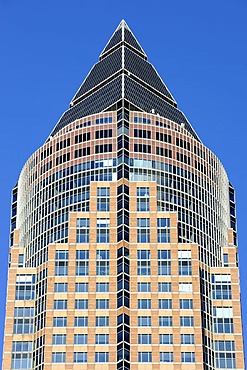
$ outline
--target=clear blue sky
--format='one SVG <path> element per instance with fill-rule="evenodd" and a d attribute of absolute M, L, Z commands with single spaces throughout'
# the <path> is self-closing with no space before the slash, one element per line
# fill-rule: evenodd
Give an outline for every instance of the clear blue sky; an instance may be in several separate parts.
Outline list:
<path fill-rule="evenodd" d="M 28 158 L 45 140 L 61 115 L 68 107 L 71 98 L 92 66 L 96 62 L 101 51 L 122 18 L 127 22 L 177 101 L 180 109 L 184 112 L 202 140 L 222 161 L 236 190 L 243 313 L 247 336 L 247 253 L 246 244 L 247 174 L 246 136 L 247 112 L 247 4 L 245 0 L 209 0 L 205 1 L 191 0 L 130 0 L 117 1 L 103 0 L 0 0 L 0 95 L 1 153 L 0 246 L 0 278 L 2 287 L 0 297 L 0 346 L 1 350 L 4 322 L 10 204 L 11 189 L 17 181 L 21 168 Z"/>

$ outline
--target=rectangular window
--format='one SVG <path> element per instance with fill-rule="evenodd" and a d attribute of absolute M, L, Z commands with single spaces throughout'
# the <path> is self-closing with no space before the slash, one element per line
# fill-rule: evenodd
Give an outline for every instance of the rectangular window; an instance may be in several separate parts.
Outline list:
<path fill-rule="evenodd" d="M 138 316 L 138 326 L 151 326 L 151 316 Z"/>
<path fill-rule="evenodd" d="M 150 275 L 150 250 L 138 250 L 137 253 L 137 260 L 138 258 L 137 265 L 137 274 L 145 276 Z"/>
<path fill-rule="evenodd" d="M 181 362 L 184 363 L 195 363 L 195 353 L 193 352 L 182 352 L 181 355 Z"/>
<path fill-rule="evenodd" d="M 180 316 L 180 326 L 183 327 L 193 327 L 194 325 L 194 318 L 190 316 Z"/>
<path fill-rule="evenodd" d="M 76 276 L 88 276 L 89 270 L 89 251 L 87 250 L 77 250 L 76 253 Z"/>
<path fill-rule="evenodd" d="M 88 283 L 75 283 L 75 292 L 86 293 L 88 292 Z"/>
<path fill-rule="evenodd" d="M 18 300 L 31 300 L 35 299 L 35 275 L 30 275 L 32 274 L 24 275 L 20 274 L 16 276 L 16 288 L 15 299 Z"/>
<path fill-rule="evenodd" d="M 150 219 L 148 218 L 138 218 L 137 221 L 137 243 L 150 243 Z"/>
<path fill-rule="evenodd" d="M 96 283 L 96 292 L 109 292 L 109 283 Z"/>
<path fill-rule="evenodd" d="M 96 334 L 95 337 L 95 344 L 109 344 L 109 334 Z"/>
<path fill-rule="evenodd" d="M 109 250 L 97 250 L 96 253 L 96 275 L 104 276 L 108 276 L 109 274 L 109 261 L 110 257 Z"/>
<path fill-rule="evenodd" d="M 189 249 L 188 251 L 184 250 L 180 250 L 179 252 L 178 250 L 178 263 L 179 275 L 182 276 L 187 276 L 192 275 L 191 255 L 191 251 Z"/>
<path fill-rule="evenodd" d="M 234 341 L 215 341 L 214 343 L 215 357 L 215 366 L 218 370 L 218 368 L 223 369 L 236 369 L 236 360 L 235 349 L 235 345 Z"/>
<path fill-rule="evenodd" d="M 157 242 L 160 243 L 170 243 L 170 219 L 168 218 L 158 218 L 157 221 Z"/>
<path fill-rule="evenodd" d="M 169 327 L 172 326 L 172 316 L 160 316 L 159 319 L 159 326 L 165 327 Z"/>
<path fill-rule="evenodd" d="M 193 300 L 191 299 L 180 299 L 180 309 L 193 309 Z"/>
<path fill-rule="evenodd" d="M 54 317 L 53 320 L 53 326 L 56 327 L 66 327 L 67 325 L 67 317 Z"/>
<path fill-rule="evenodd" d="M 107 217 L 106 219 L 97 219 L 97 243 L 109 243 L 110 241 L 110 221 Z"/>
<path fill-rule="evenodd" d="M 66 353 L 64 352 L 52 352 L 52 363 L 65 363 L 66 361 Z"/>
<path fill-rule="evenodd" d="M 88 325 L 88 317 L 83 316 L 81 317 L 75 317 L 74 320 L 74 326 L 77 327 L 87 327 Z"/>
<path fill-rule="evenodd" d="M 102 118 L 96 119 L 96 124 L 101 124 L 112 123 L 112 117 L 106 117 Z"/>
<path fill-rule="evenodd" d="M 171 275 L 171 254 L 170 250 L 158 250 L 158 275 Z"/>
<path fill-rule="evenodd" d="M 88 335 L 86 334 L 74 334 L 74 344 L 77 345 L 81 345 L 88 344 Z"/>
<path fill-rule="evenodd" d="M 109 362 L 109 352 L 95 352 L 95 362 L 99 362 L 104 363 Z"/>
<path fill-rule="evenodd" d="M 162 283 L 158 283 L 158 290 L 159 292 L 163 292 L 167 293 L 168 292 L 172 292 L 172 286 L 171 282 L 160 282 Z"/>
<path fill-rule="evenodd" d="M 159 343 L 162 344 L 173 344 L 173 334 L 160 334 L 159 337 Z"/>
<path fill-rule="evenodd" d="M 151 139 L 151 131 L 147 130 L 134 129 L 134 137 L 149 139 Z"/>
<path fill-rule="evenodd" d="M 97 211 L 105 212 L 110 211 L 110 188 L 108 187 L 100 187 L 102 188 L 97 188 Z"/>
<path fill-rule="evenodd" d="M 174 359 L 173 352 L 160 352 L 160 362 L 170 363 L 174 361 Z"/>
<path fill-rule="evenodd" d="M 68 264 L 69 252 L 66 250 L 57 250 L 55 260 L 56 258 L 55 265 L 55 276 L 67 276 L 68 274 Z"/>
<path fill-rule="evenodd" d="M 193 291 L 192 283 L 186 282 L 182 283 L 179 283 L 179 293 L 192 293 Z"/>
<path fill-rule="evenodd" d="M 78 310 L 83 310 L 88 309 L 88 300 L 86 299 L 76 299 L 75 302 L 75 309 Z"/>
<path fill-rule="evenodd" d="M 66 334 L 53 334 L 52 343 L 54 345 L 65 345 L 66 343 Z"/>
<path fill-rule="evenodd" d="M 226 334 L 230 333 L 234 333 L 234 327 L 233 318 L 224 318 L 214 317 L 214 333 L 226 333 Z"/>
<path fill-rule="evenodd" d="M 96 299 L 96 309 L 109 309 L 109 299 Z"/>
<path fill-rule="evenodd" d="M 95 139 L 99 139 L 112 137 L 112 129 L 104 129 L 106 130 L 101 130 L 95 131 Z"/>
<path fill-rule="evenodd" d="M 91 140 L 90 139 L 90 132 L 86 132 L 82 134 L 80 134 L 75 136 L 75 144 L 81 143 L 87 141 Z"/>
<path fill-rule="evenodd" d="M 219 275 L 213 274 L 212 277 L 212 299 L 232 299 L 231 282 L 231 276 L 226 274 L 227 275 Z"/>
<path fill-rule="evenodd" d="M 18 267 L 23 267 L 24 265 L 24 255 L 23 254 L 19 254 L 18 259 Z"/>
<path fill-rule="evenodd" d="M 138 285 L 138 292 L 151 292 L 151 283 L 141 282 L 139 282 Z"/>
<path fill-rule="evenodd" d="M 150 197 L 150 191 L 148 187 L 138 187 L 137 190 L 137 211 L 140 212 L 146 212 L 150 210 L 150 200 L 149 195 Z"/>
<path fill-rule="evenodd" d="M 151 154 L 151 145 L 141 144 L 134 144 L 134 152 L 148 153 Z"/>
<path fill-rule="evenodd" d="M 60 310 L 67 309 L 67 300 L 54 300 L 54 309 Z"/>
<path fill-rule="evenodd" d="M 107 316 L 97 316 L 96 319 L 96 326 L 103 327 L 109 326 L 109 317 Z"/>
<path fill-rule="evenodd" d="M 152 335 L 150 334 L 138 334 L 138 344 L 152 344 Z"/>
<path fill-rule="evenodd" d="M 167 142 L 165 143 L 169 143 L 173 142 L 171 140 L 171 135 L 168 135 L 161 132 L 156 132 L 156 140 L 158 141 Z"/>
<path fill-rule="evenodd" d="M 228 267 L 229 265 L 229 261 L 228 254 L 223 254 L 223 263 L 224 267 Z"/>
<path fill-rule="evenodd" d="M 138 309 L 151 309 L 151 299 L 138 299 Z"/>
<path fill-rule="evenodd" d="M 95 145 L 95 154 L 110 152 L 112 152 L 112 144 L 108 143 L 109 144 L 105 144 Z"/>
<path fill-rule="evenodd" d="M 74 352 L 74 363 L 86 363 L 87 361 L 87 352 Z"/>
<path fill-rule="evenodd" d="M 172 158 L 172 150 L 170 149 L 157 146 L 156 149 L 156 155 L 162 156 L 165 157 Z"/>
<path fill-rule="evenodd" d="M 78 158 L 88 156 L 90 155 L 90 147 L 85 147 L 77 149 L 74 152 L 74 158 Z"/>
<path fill-rule="evenodd" d="M 159 309 L 172 309 L 172 300 L 170 299 L 159 299 Z"/>
<path fill-rule="evenodd" d="M 30 308 L 28 307 L 26 308 L 18 307 L 14 309 L 14 324 L 13 333 L 16 334 L 32 334 L 34 331 L 34 308 Z"/>
<path fill-rule="evenodd" d="M 32 364 L 33 354 L 33 342 L 21 342 L 19 341 L 15 342 L 16 341 L 12 342 L 12 358 L 11 369 L 31 369 L 33 368 Z"/>
<path fill-rule="evenodd" d="M 76 243 L 89 243 L 90 222 L 89 218 L 78 218 L 76 222 Z"/>
<path fill-rule="evenodd" d="M 54 292 L 61 293 L 68 292 L 68 284 L 66 283 L 55 283 L 54 286 Z"/>
<path fill-rule="evenodd" d="M 138 362 L 152 362 L 152 352 L 138 352 Z"/>
<path fill-rule="evenodd" d="M 188 344 L 192 344 L 196 343 L 194 341 L 194 334 L 181 334 L 181 344 L 190 345 Z"/>

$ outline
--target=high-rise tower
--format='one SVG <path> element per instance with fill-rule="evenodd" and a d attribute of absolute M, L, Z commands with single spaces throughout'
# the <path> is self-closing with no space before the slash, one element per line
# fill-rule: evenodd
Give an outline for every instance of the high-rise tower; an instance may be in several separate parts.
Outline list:
<path fill-rule="evenodd" d="M 122 21 L 70 103 L 70 108 L 63 114 L 45 143 L 27 161 L 13 191 L 10 254 L 3 369 L 77 369 L 116 370 L 161 369 L 244 369 L 244 365 L 236 229 L 234 190 L 220 161 L 201 141 L 154 68 L 147 60 L 147 56 L 126 24 Z"/>

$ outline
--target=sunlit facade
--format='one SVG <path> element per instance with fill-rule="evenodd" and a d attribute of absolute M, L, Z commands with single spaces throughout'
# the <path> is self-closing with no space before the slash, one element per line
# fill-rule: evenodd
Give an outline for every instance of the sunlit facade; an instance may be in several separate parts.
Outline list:
<path fill-rule="evenodd" d="M 62 116 L 44 144 L 27 161 L 13 190 L 8 284 L 3 369 L 58 369 L 135 370 L 196 369 L 244 369 L 244 363 L 237 244 L 234 190 L 220 161 L 201 141 L 153 66 L 147 60 L 147 56 L 125 22 L 122 21 L 70 103 L 70 107 Z"/>

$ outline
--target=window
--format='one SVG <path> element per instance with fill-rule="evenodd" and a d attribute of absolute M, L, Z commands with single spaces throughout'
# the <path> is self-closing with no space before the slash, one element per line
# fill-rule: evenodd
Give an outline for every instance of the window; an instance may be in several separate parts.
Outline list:
<path fill-rule="evenodd" d="M 57 252 L 56 250 L 55 272 L 55 276 L 67 276 L 68 274 L 68 251 L 66 250 L 58 250 Z"/>
<path fill-rule="evenodd" d="M 192 275 L 191 256 L 191 252 L 190 250 L 186 251 L 187 250 L 180 250 L 182 251 L 178 251 L 178 265 L 179 275 L 181 276 L 185 276 Z"/>
<path fill-rule="evenodd" d="M 159 337 L 159 343 L 162 344 L 173 344 L 173 334 L 160 334 Z"/>
<path fill-rule="evenodd" d="M 75 302 L 75 309 L 77 310 L 81 309 L 79 310 L 82 310 L 88 309 L 88 300 L 86 299 L 76 299 Z"/>
<path fill-rule="evenodd" d="M 156 132 L 156 140 L 158 141 L 167 142 L 165 143 L 169 143 L 173 142 L 171 140 L 171 135 L 168 135 L 161 132 Z"/>
<path fill-rule="evenodd" d="M 149 139 L 151 139 L 151 131 L 147 130 L 134 129 L 134 137 Z"/>
<path fill-rule="evenodd" d="M 96 124 L 113 123 L 112 122 L 112 117 L 106 117 L 102 118 L 96 119 Z"/>
<path fill-rule="evenodd" d="M 62 293 L 67 292 L 68 292 L 68 284 L 66 283 L 55 283 L 54 286 L 54 292 Z"/>
<path fill-rule="evenodd" d="M 150 210 L 150 203 L 149 198 L 150 192 L 148 187 L 138 187 L 137 190 L 137 211 L 141 212 L 145 212 Z"/>
<path fill-rule="evenodd" d="M 56 158 L 56 166 L 60 165 L 61 164 L 70 160 L 70 153 L 66 153 L 62 155 L 60 155 L 60 156 Z"/>
<path fill-rule="evenodd" d="M 109 334 L 96 334 L 95 337 L 95 344 L 109 344 Z"/>
<path fill-rule="evenodd" d="M 151 309 L 151 299 L 138 299 L 138 309 Z"/>
<path fill-rule="evenodd" d="M 87 361 L 87 352 L 74 352 L 74 363 L 86 363 Z"/>
<path fill-rule="evenodd" d="M 147 276 L 145 275 L 150 275 L 150 250 L 138 250 L 137 253 L 137 260 L 138 258 L 137 265 L 137 274 L 140 275 Z"/>
<path fill-rule="evenodd" d="M 96 292 L 109 292 L 109 283 L 96 283 Z"/>
<path fill-rule="evenodd" d="M 87 250 L 77 250 L 76 253 L 76 275 L 79 276 L 87 276 L 89 272 L 89 251 Z"/>
<path fill-rule="evenodd" d="M 82 134 L 80 134 L 75 136 L 75 144 L 81 143 L 87 141 L 91 140 L 90 139 L 90 132 L 86 132 Z"/>
<path fill-rule="evenodd" d="M 104 129 L 106 130 L 101 130 L 95 131 L 95 139 L 107 138 L 112 137 L 112 129 Z"/>
<path fill-rule="evenodd" d="M 78 292 L 84 293 L 88 292 L 88 283 L 75 283 L 75 291 Z"/>
<path fill-rule="evenodd" d="M 104 187 L 100 188 L 97 188 L 97 211 L 106 212 L 106 211 L 110 211 L 110 188 L 108 187 Z"/>
<path fill-rule="evenodd" d="M 105 144 L 95 145 L 95 154 L 110 152 L 112 152 L 112 144 L 108 143 L 109 144 Z"/>
<path fill-rule="evenodd" d="M 171 275 L 171 259 L 170 261 L 171 255 L 170 250 L 158 250 L 158 275 Z"/>
<path fill-rule="evenodd" d="M 151 316 L 139 316 L 138 319 L 138 326 L 151 326 Z"/>
<path fill-rule="evenodd" d="M 67 300 L 54 300 L 54 309 L 63 310 L 63 309 L 67 309 Z"/>
<path fill-rule="evenodd" d="M 160 316 L 159 319 L 159 326 L 167 327 L 170 326 L 168 327 L 172 326 L 172 316 Z"/>
<path fill-rule="evenodd" d="M 192 283 L 188 283 L 187 282 L 183 283 L 179 283 L 179 293 L 192 293 L 193 289 L 192 291 Z"/>
<path fill-rule="evenodd" d="M 158 218 L 157 221 L 157 242 L 160 243 L 170 243 L 170 219 L 168 218 Z"/>
<path fill-rule="evenodd" d="M 184 363 L 194 363 L 195 361 L 195 353 L 193 352 L 182 352 L 181 355 L 181 362 Z"/>
<path fill-rule="evenodd" d="M 183 327 L 193 327 L 194 325 L 194 318 L 190 316 L 180 316 L 180 326 Z"/>
<path fill-rule="evenodd" d="M 138 284 L 138 292 L 151 292 L 151 283 L 141 282 L 139 283 Z"/>
<path fill-rule="evenodd" d="M 107 219 L 97 219 L 97 243 L 109 243 L 110 241 L 110 235 L 109 231 L 110 231 L 109 225 L 110 221 L 107 217 Z"/>
<path fill-rule="evenodd" d="M 64 352 L 52 352 L 52 363 L 65 363 L 66 361 L 66 353 Z"/>
<path fill-rule="evenodd" d="M 76 149 L 74 152 L 74 158 L 79 158 L 85 156 L 89 156 L 90 154 L 90 147 L 84 147 L 82 148 Z"/>
<path fill-rule="evenodd" d="M 107 316 L 97 316 L 96 319 L 96 326 L 103 327 L 109 326 L 109 317 Z"/>
<path fill-rule="evenodd" d="M 160 282 L 162 283 L 158 283 L 158 291 L 161 292 L 172 292 L 172 286 L 171 282 Z"/>
<path fill-rule="evenodd" d="M 96 275 L 106 276 L 109 275 L 109 260 L 110 256 L 109 254 L 109 250 L 97 250 L 96 253 Z"/>
<path fill-rule="evenodd" d="M 95 362 L 109 362 L 109 352 L 95 352 Z"/>
<path fill-rule="evenodd" d="M 31 369 L 33 368 L 32 364 L 33 354 L 33 342 L 26 342 L 28 341 L 22 342 L 19 341 L 15 342 L 16 341 L 12 342 L 12 358 L 11 369 Z"/>
<path fill-rule="evenodd" d="M 62 345 L 66 344 L 66 334 L 53 334 L 53 338 L 52 343 L 54 345 Z"/>
<path fill-rule="evenodd" d="M 231 276 L 229 275 L 214 275 L 213 273 L 212 278 L 212 299 L 232 299 L 231 282 Z"/>
<path fill-rule="evenodd" d="M 81 345 L 88 344 L 88 335 L 86 334 L 74 334 L 74 344 L 77 345 Z"/>
<path fill-rule="evenodd" d="M 67 325 L 67 318 L 65 317 L 54 317 L 53 320 L 53 326 L 56 327 L 66 327 Z"/>
<path fill-rule="evenodd" d="M 170 299 L 159 299 L 159 309 L 172 309 L 172 300 Z"/>
<path fill-rule="evenodd" d="M 141 144 L 134 144 L 134 152 L 149 153 L 151 153 L 151 145 Z"/>
<path fill-rule="evenodd" d="M 236 360 L 235 349 L 235 345 L 234 341 L 215 341 L 214 343 L 215 357 L 215 366 L 216 368 L 227 369 L 236 369 Z"/>
<path fill-rule="evenodd" d="M 30 308 L 26 307 L 27 308 L 20 307 L 16 307 L 14 310 L 14 324 L 13 333 L 16 334 L 32 334 L 34 331 L 34 308 Z"/>
<path fill-rule="evenodd" d="M 138 362 L 152 362 L 152 352 L 138 352 Z"/>
<path fill-rule="evenodd" d="M 229 260 L 228 256 L 229 258 L 228 254 L 223 254 L 223 265 L 224 267 L 228 267 L 229 265 Z"/>
<path fill-rule="evenodd" d="M 76 224 L 76 243 L 89 243 L 90 222 L 89 218 L 78 218 Z"/>
<path fill-rule="evenodd" d="M 31 300 L 35 299 L 35 275 L 24 275 L 20 274 L 16 276 L 16 288 L 15 299 L 18 300 Z"/>
<path fill-rule="evenodd" d="M 88 317 L 83 316 L 81 317 L 75 317 L 74 320 L 74 326 L 77 327 L 87 327 L 88 325 Z"/>
<path fill-rule="evenodd" d="M 174 360 L 173 352 L 160 352 L 160 362 L 167 362 L 165 363 L 173 362 Z"/>
<path fill-rule="evenodd" d="M 96 309 L 109 309 L 109 299 L 96 299 Z"/>
<path fill-rule="evenodd" d="M 191 299 L 180 299 L 180 309 L 193 309 L 193 300 Z"/>
<path fill-rule="evenodd" d="M 150 243 L 150 219 L 148 218 L 138 218 L 137 221 L 137 243 Z"/>
<path fill-rule="evenodd" d="M 24 255 L 23 254 L 19 254 L 18 259 L 18 267 L 23 267 L 24 265 Z"/>
<path fill-rule="evenodd" d="M 233 318 L 221 317 L 214 317 L 214 333 L 226 333 L 226 334 L 230 333 L 234 333 L 234 329 Z"/>
<path fill-rule="evenodd" d="M 190 344 L 194 344 L 194 334 L 181 334 L 181 344 L 186 344 L 186 345 Z"/>
<path fill-rule="evenodd" d="M 152 344 L 152 335 L 150 334 L 138 334 L 138 344 Z"/>

